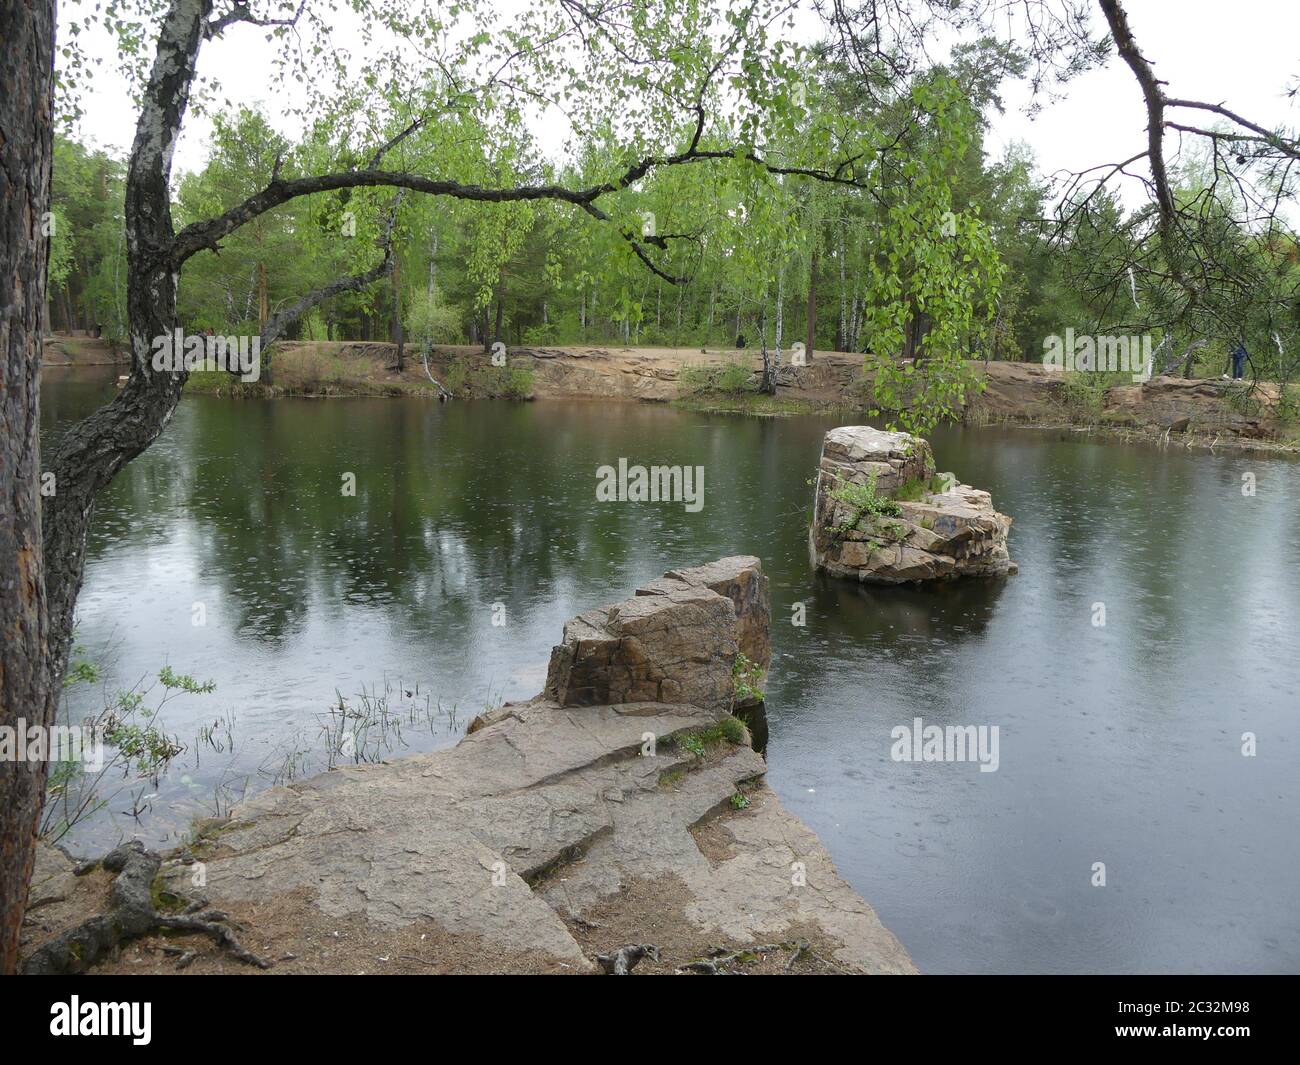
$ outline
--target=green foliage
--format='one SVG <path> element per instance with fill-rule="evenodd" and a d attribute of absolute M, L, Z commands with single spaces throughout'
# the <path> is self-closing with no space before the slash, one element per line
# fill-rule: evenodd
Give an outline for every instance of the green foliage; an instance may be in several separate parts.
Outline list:
<path fill-rule="evenodd" d="M 913 477 L 900 486 L 892 495 L 892 499 L 896 501 L 907 501 L 914 502 L 919 501 L 931 490 L 930 481 L 921 478 Z"/>
<path fill-rule="evenodd" d="M 1294 240 L 1231 225 L 1231 190 L 1191 155 L 1176 170 L 1180 203 L 1197 205 L 1197 230 L 1172 252 L 1150 239 L 1150 219 L 1101 189 L 1050 244 L 1037 222 L 1050 212 L 1051 190 L 1022 144 L 986 160 L 984 137 L 1005 78 L 1025 75 L 1026 57 L 988 38 L 955 47 L 944 64 L 919 60 L 906 76 L 878 79 L 846 64 L 835 48 L 794 43 L 780 0 L 733 5 L 704 0 L 653 0 L 628 6 L 626 21 L 583 21 L 585 10 L 544 2 L 505 16 L 478 0 L 446 6 L 412 2 L 367 4 L 364 35 L 390 31 L 403 54 L 345 53 L 310 7 L 268 76 L 273 87 L 290 77 L 306 99 L 285 137 L 277 117 L 255 108 L 208 110 L 213 134 L 204 164 L 176 181 L 173 214 L 179 226 L 214 215 L 264 188 L 277 167 L 284 178 L 357 169 L 418 116 L 421 123 L 384 156 L 384 166 L 484 189 L 484 198 L 456 199 L 376 188 L 339 189 L 291 201 L 249 222 L 184 264 L 179 315 L 189 328 L 243 333 L 322 284 L 372 269 L 391 215 L 395 274 L 322 302 L 284 338 L 386 340 L 402 325 L 417 344 L 650 345 L 731 350 L 737 341 L 765 356 L 765 383 L 808 332 L 808 305 L 817 311 L 812 346 L 863 353 L 872 410 L 893 426 L 921 433 L 959 414 L 984 383 L 973 365 L 985 359 L 1039 359 L 1044 337 L 1064 330 L 1120 332 L 1116 317 L 1174 321 L 1170 352 L 1206 336 L 1220 361 L 1230 331 L 1246 336 L 1256 373 L 1289 382 L 1300 335 L 1293 294 L 1300 279 Z M 55 146 L 51 264 L 51 318 L 126 337 L 122 161 L 62 139 Z M 112 5 L 75 26 L 106 18 L 130 78 L 145 77 L 156 27 L 154 13 Z M 1173 266 L 1197 270 L 1191 237 L 1231 265 L 1235 281 L 1210 291 L 1191 322 L 1165 278 Z M 698 395 L 744 397 L 753 367 L 738 360 L 720 369 L 689 369 L 682 384 Z M 564 198 L 493 202 L 489 190 L 521 187 L 609 188 L 596 209 Z M 573 136 L 562 157 L 549 158 L 529 109 L 548 105 L 567 116 Z M 88 71 L 75 33 L 62 48 L 60 87 L 71 104 Z M 672 157 L 690 143 L 718 157 L 687 166 L 659 166 L 626 181 L 631 160 Z M 1145 279 L 1137 316 L 1116 288 L 1134 261 Z M 833 182 L 806 177 L 849 160 Z M 209 109 L 221 94 L 204 92 L 191 105 Z"/>
<path fill-rule="evenodd" d="M 465 360 L 456 357 L 452 362 L 443 377 L 443 385 L 454 394 L 459 394 L 463 392 L 468 378 L 468 366 Z"/>
<path fill-rule="evenodd" d="M 733 745 L 741 745 L 747 742 L 747 733 L 743 722 L 728 713 L 714 726 L 681 732 L 669 738 L 668 742 L 677 746 L 698 758 L 704 758 L 710 750 L 725 742 Z"/>
<path fill-rule="evenodd" d="M 876 487 L 876 478 L 873 473 L 864 486 L 843 480 L 829 492 L 830 498 L 848 506 L 853 512 L 849 521 L 835 528 L 835 532 L 842 536 L 858 528 L 864 518 L 870 518 L 874 526 L 881 518 L 898 516 L 901 512 L 900 506 L 893 498 L 880 494 Z"/>
<path fill-rule="evenodd" d="M 751 392 L 752 371 L 744 360 L 732 359 L 721 365 L 699 365 L 684 367 L 680 374 L 680 381 L 683 391 L 691 394 L 702 395 L 716 394 L 736 396 Z"/>
<path fill-rule="evenodd" d="M 489 366 L 478 369 L 471 378 L 471 387 L 475 390 L 487 395 L 522 400 L 531 398 L 534 384 L 534 375 L 532 370 L 525 367 L 513 366 L 496 367 Z"/>
<path fill-rule="evenodd" d="M 460 338 L 459 314 L 454 308 L 447 305 L 436 290 L 425 290 L 412 295 L 406 302 L 405 325 L 408 338 L 423 347 L 457 342 Z"/>
<path fill-rule="evenodd" d="M 96 682 L 100 679 L 101 673 L 99 667 L 93 662 L 78 658 L 71 662 L 65 674 L 64 686 L 68 687 L 79 684 L 91 684 Z"/>
<path fill-rule="evenodd" d="M 1106 384 L 1102 380 L 1103 375 L 1089 372 L 1069 372 L 1062 375 L 1059 387 L 1060 400 L 1072 421 L 1090 423 L 1097 421 L 1101 415 Z"/>
<path fill-rule="evenodd" d="M 762 679 L 763 670 L 742 652 L 737 654 L 732 671 L 733 686 L 735 698 L 739 700 L 762 700 L 765 696 L 759 685 Z"/>
<path fill-rule="evenodd" d="M 118 342 L 126 337 L 124 202 L 125 165 L 103 151 L 90 149 L 62 137 L 55 137 L 51 195 L 50 255 L 48 279 L 52 326 L 58 330 L 102 328 L 105 337 Z"/>
<path fill-rule="evenodd" d="M 965 358 L 984 342 L 996 310 L 998 290 L 1006 269 L 976 210 L 954 211 L 951 173 L 971 145 L 979 118 L 953 80 L 940 75 L 913 88 L 912 104 L 931 118 L 922 143 L 900 165 L 905 195 L 888 200 L 868 270 L 868 331 L 873 351 L 865 360 L 876 400 L 890 427 L 924 435 L 942 420 L 956 420 L 968 393 L 981 389 L 982 380 Z"/>
<path fill-rule="evenodd" d="M 1288 426 L 1293 426 L 1300 422 L 1300 386 L 1294 385 L 1286 385 L 1281 388 L 1276 408 L 1276 416 L 1281 423 Z"/>
<path fill-rule="evenodd" d="M 207 694 L 215 690 L 215 682 L 211 681 L 200 683 L 188 675 L 175 673 L 170 666 L 164 666 L 158 673 L 159 682 L 168 690 L 177 690 L 191 694 Z"/>
<path fill-rule="evenodd" d="M 108 747 L 101 765 L 88 768 L 85 748 L 81 757 L 53 761 L 47 780 L 46 801 L 41 820 L 41 835 L 55 843 L 82 820 L 103 809 L 119 791 L 141 779 L 155 786 L 163 770 L 186 748 L 175 735 L 168 733 L 163 724 L 163 709 L 174 697 L 208 694 L 216 689 L 213 681 L 201 682 L 166 665 L 158 671 L 157 683 L 163 690 L 156 702 L 148 699 L 155 685 L 138 684 L 130 689 L 118 691 L 85 727 Z M 65 686 L 95 683 L 101 676 L 98 667 L 86 659 L 77 659 L 67 673 Z M 125 782 L 112 789 L 112 779 L 120 778 Z"/>

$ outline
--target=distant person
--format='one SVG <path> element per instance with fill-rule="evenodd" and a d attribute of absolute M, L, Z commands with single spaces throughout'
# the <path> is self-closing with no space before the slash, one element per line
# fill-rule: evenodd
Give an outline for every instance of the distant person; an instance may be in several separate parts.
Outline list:
<path fill-rule="evenodd" d="M 1244 343 L 1239 342 L 1233 350 L 1231 354 L 1232 370 L 1232 380 L 1241 380 L 1244 376 L 1246 363 L 1248 356 Z"/>

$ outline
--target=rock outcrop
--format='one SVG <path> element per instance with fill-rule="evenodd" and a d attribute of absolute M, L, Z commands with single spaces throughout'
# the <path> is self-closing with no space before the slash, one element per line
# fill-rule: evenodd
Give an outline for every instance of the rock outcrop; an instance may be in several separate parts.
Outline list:
<path fill-rule="evenodd" d="M 763 780 L 766 766 L 732 709 L 733 669 L 740 653 L 765 672 L 770 658 L 768 585 L 757 558 L 739 557 L 666 574 L 615 605 L 571 619 L 552 655 L 545 693 L 484 714 L 456 747 L 378 765 L 353 766 L 269 790 L 236 807 L 227 821 L 207 825 L 197 845 L 163 863 L 164 888 L 191 898 L 200 861 L 203 896 L 242 923 L 245 946 L 277 961 L 273 971 L 596 971 L 596 959 L 630 943 L 656 945 L 659 958 L 642 960 L 636 972 L 676 971 L 722 947 L 738 949 L 750 971 L 905 973 L 915 971 L 904 949 L 839 875 L 815 835 L 784 809 Z M 208 952 L 189 971 L 210 971 L 222 962 Z M 282 928 L 272 939 L 264 926 L 278 914 Z"/>
<path fill-rule="evenodd" d="M 994 510 L 989 493 L 958 483 L 952 474 L 937 474 L 929 442 L 906 433 L 881 431 L 864 425 L 831 429 L 825 436 L 816 484 L 814 513 L 809 535 L 811 559 L 818 568 L 837 577 L 887 584 L 946 580 L 966 576 L 1003 576 L 1017 572 L 1008 552 L 1007 538 L 1012 519 Z"/>

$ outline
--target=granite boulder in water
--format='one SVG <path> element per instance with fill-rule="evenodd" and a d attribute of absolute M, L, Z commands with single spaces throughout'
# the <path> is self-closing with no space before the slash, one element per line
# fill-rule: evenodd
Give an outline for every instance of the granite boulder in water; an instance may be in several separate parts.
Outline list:
<path fill-rule="evenodd" d="M 834 576 L 875 583 L 894 584 L 947 580 L 965 576 L 1000 577 L 1017 572 L 1009 556 L 1007 539 L 1012 519 L 994 510 L 989 493 L 958 482 L 953 475 L 937 473 L 929 442 L 907 433 L 882 431 L 866 426 L 847 426 L 830 430 L 825 436 L 816 483 L 814 513 L 808 540 L 814 566 Z"/>

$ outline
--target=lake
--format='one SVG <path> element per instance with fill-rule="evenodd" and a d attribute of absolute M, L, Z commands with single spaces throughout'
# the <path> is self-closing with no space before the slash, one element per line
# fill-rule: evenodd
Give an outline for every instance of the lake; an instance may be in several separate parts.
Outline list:
<path fill-rule="evenodd" d="M 808 566 L 807 525 L 820 440 L 834 417 L 751 418 L 684 412 L 652 404 L 550 401 L 525 404 L 382 399 L 242 401 L 190 396 L 152 449 L 125 469 L 99 503 L 92 530 L 76 640 L 103 680 L 69 689 L 69 713 L 77 720 L 167 664 L 217 688 L 168 700 L 158 720 L 187 747 L 158 784 L 133 782 L 64 839 L 74 850 L 100 852 L 122 835 L 174 845 L 195 815 L 340 761 L 432 749 L 453 743 L 484 705 L 535 695 L 566 618 L 619 599 L 664 570 L 740 553 L 759 555 L 771 580 L 774 654 L 768 688 L 769 780 L 785 804 L 816 831 L 845 875 L 928 972 L 1275 972 L 1300 970 L 1300 464 L 1280 457 L 1124 443 L 1070 431 L 945 428 L 931 438 L 940 468 L 991 492 L 998 509 L 1014 517 L 1010 547 L 1021 573 L 1004 581 L 915 589 L 865 588 L 817 577 Z M 704 467 L 704 505 L 697 513 L 678 503 L 597 502 L 597 467 L 627 462 Z M 893 761 L 891 730 L 919 718 L 928 724 L 998 726 L 999 766 Z M 114 371 L 47 370 L 42 380 L 44 439 L 111 396 Z M 350 752 L 330 746 L 340 695 L 351 713 L 378 719 Z"/>

